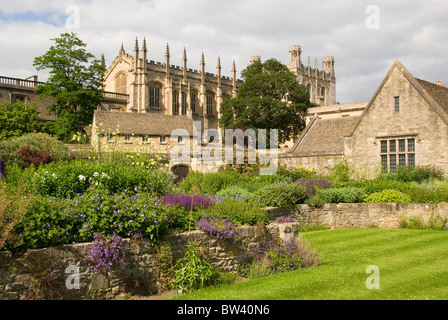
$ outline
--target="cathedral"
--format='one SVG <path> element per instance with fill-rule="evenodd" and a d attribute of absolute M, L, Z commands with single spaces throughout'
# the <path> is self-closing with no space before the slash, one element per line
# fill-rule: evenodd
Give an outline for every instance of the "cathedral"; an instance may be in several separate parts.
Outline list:
<path fill-rule="evenodd" d="M 117 56 L 106 71 L 104 79 L 104 90 L 109 93 L 101 106 L 100 111 L 142 113 L 176 116 L 185 116 L 195 121 L 200 121 L 203 129 L 219 129 L 218 120 L 220 113 L 220 106 L 225 96 L 237 97 L 238 88 L 244 81 L 237 79 L 235 61 L 233 61 L 232 76 L 228 77 L 221 76 L 221 62 L 218 56 L 216 66 L 216 74 L 206 73 L 204 53 L 199 65 L 200 71 L 188 68 L 186 48 L 183 52 L 182 66 L 175 66 L 170 64 L 170 50 L 167 43 L 164 63 L 148 60 L 148 51 L 145 38 L 141 46 L 136 38 L 133 54 L 128 54 L 122 45 Z M 313 69 L 308 61 L 308 66 L 303 65 L 301 59 L 301 46 L 295 45 L 290 48 L 290 60 L 288 67 L 296 76 L 298 82 L 306 87 L 309 94 L 311 102 L 324 106 L 335 104 L 335 84 L 334 61 L 333 57 L 326 57 L 323 61 L 322 70 L 318 69 L 316 59 L 316 65 Z M 251 62 L 261 57 L 253 56 Z"/>
<path fill-rule="evenodd" d="M 170 65 L 170 51 L 167 43 L 164 63 L 148 60 L 146 40 L 144 38 L 141 50 L 137 38 L 136 40 L 133 55 L 127 54 L 122 46 L 117 56 L 105 73 L 105 91 L 116 93 L 117 99 L 104 102 L 100 109 L 104 111 L 146 113 L 164 115 L 186 116 L 196 121 L 200 121 L 203 129 L 218 129 L 218 121 L 220 105 L 226 95 L 236 97 L 238 88 L 242 81 L 237 79 L 235 63 L 233 61 L 232 78 L 221 76 L 221 62 L 218 56 L 216 67 L 216 74 L 206 73 L 204 53 L 200 62 L 200 70 L 195 70 L 187 67 L 187 53 L 185 48 L 183 52 L 182 67 Z"/>

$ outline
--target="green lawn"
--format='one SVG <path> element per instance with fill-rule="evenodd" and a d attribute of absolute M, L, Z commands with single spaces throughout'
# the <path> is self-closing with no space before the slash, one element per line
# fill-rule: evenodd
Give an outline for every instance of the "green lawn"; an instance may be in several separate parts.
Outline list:
<path fill-rule="evenodd" d="M 192 293 L 174 297 L 171 299 L 187 300 L 191 299 L 200 300 L 293 300 L 297 299 L 314 300 L 355 300 L 359 299 L 390 300 L 405 300 L 412 299 L 425 300 L 448 299 L 448 232 L 444 231 L 400 229 L 390 230 L 372 228 L 368 229 L 347 229 L 306 232 L 301 234 L 321 255 L 321 266 L 251 280 L 214 288 L 205 288 Z M 366 281 L 373 273 L 366 273 L 366 268 L 371 265 L 377 266 L 379 270 L 379 289 L 367 289 Z"/>

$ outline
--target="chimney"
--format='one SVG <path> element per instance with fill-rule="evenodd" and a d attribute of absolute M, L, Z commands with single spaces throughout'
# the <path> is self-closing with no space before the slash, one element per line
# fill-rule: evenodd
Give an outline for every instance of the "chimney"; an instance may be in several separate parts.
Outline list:
<path fill-rule="evenodd" d="M 439 81 L 436 81 L 436 84 L 443 87 L 445 86 L 443 85 L 441 80 L 437 80 Z"/>

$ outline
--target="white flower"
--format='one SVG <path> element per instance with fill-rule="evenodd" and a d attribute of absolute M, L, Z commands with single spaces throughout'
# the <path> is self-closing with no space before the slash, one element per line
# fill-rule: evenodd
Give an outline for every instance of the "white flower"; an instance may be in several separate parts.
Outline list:
<path fill-rule="evenodd" d="M 98 172 L 94 172 L 93 175 L 94 177 L 98 177 L 99 175 L 99 173 Z"/>
<path fill-rule="evenodd" d="M 55 173 L 53 173 L 52 176 L 53 177 L 56 179 L 57 179 L 57 177 Z"/>
<path fill-rule="evenodd" d="M 80 181 L 85 181 L 86 177 L 82 175 L 79 175 L 78 178 Z"/>

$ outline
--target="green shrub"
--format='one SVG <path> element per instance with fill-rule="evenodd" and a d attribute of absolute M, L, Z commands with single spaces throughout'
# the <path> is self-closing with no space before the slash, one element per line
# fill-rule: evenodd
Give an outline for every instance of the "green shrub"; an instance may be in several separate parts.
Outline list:
<path fill-rule="evenodd" d="M 312 197 L 306 200 L 305 199 L 305 204 L 309 205 L 311 207 L 318 208 L 322 208 L 325 204 L 326 202 L 319 196 L 312 196 Z"/>
<path fill-rule="evenodd" d="M 255 225 L 259 223 L 267 223 L 269 222 L 267 211 L 259 206 L 255 205 L 252 203 L 242 200 L 237 200 L 229 198 L 226 198 L 219 201 L 213 206 L 207 209 L 202 211 L 202 213 L 213 218 L 229 219 L 233 221 L 239 225 Z"/>
<path fill-rule="evenodd" d="M 448 194 L 446 191 L 442 190 L 435 190 L 420 188 L 416 188 L 406 192 L 406 194 L 410 196 L 412 204 L 413 203 L 428 203 L 435 204 L 444 202 L 448 202 Z"/>
<path fill-rule="evenodd" d="M 400 220 L 400 228 L 419 229 L 445 230 L 448 229 L 448 224 L 447 226 L 448 217 L 437 214 L 431 214 L 427 221 L 420 215 L 415 215 L 410 217 L 406 217 Z"/>
<path fill-rule="evenodd" d="M 123 238 L 138 232 L 154 244 L 158 242 L 161 236 L 166 233 L 168 226 L 168 216 L 170 208 L 163 205 L 160 199 L 149 193 L 140 192 L 139 190 L 125 191 L 116 194 L 112 194 L 101 188 L 91 188 L 87 193 L 78 195 L 71 199 L 60 199 L 48 196 L 34 196 L 28 207 L 23 220 L 14 228 L 14 232 L 21 235 L 23 242 L 21 249 L 35 249 L 71 243 L 90 242 L 95 234 L 109 235 L 115 233 Z"/>
<path fill-rule="evenodd" d="M 306 192 L 306 188 L 298 183 L 286 181 L 281 181 L 279 182 L 271 183 L 255 191 L 251 197 L 251 201 L 259 205 L 267 207 L 290 207 L 299 204 L 303 203 L 308 198 L 308 194 Z"/>
<path fill-rule="evenodd" d="M 315 168 L 308 168 L 301 166 L 299 166 L 291 168 L 287 168 L 280 166 L 279 166 L 277 171 L 277 175 L 279 175 L 285 178 L 289 178 L 292 180 L 297 181 L 303 179 L 313 179 L 317 177 L 317 169 Z"/>
<path fill-rule="evenodd" d="M 109 163 L 103 163 L 97 164 L 93 162 L 85 160 L 75 160 L 49 164 L 36 169 L 32 168 L 28 168 L 22 171 L 16 166 L 12 166 L 11 170 L 7 172 L 7 182 L 13 185 L 17 185 L 23 183 L 33 187 L 34 194 L 46 195 L 61 198 L 72 197 L 79 193 L 83 193 L 91 187 L 101 185 L 113 192 L 117 192 L 121 190 L 138 188 L 143 191 L 150 192 L 160 195 L 172 192 L 174 188 L 174 181 L 172 177 L 168 172 L 158 169 L 147 169 L 141 166 L 131 167 Z"/>
<path fill-rule="evenodd" d="M 379 192 L 373 193 L 369 195 L 365 198 L 364 202 L 369 203 L 411 203 L 411 197 L 397 190 L 386 189 Z"/>
<path fill-rule="evenodd" d="M 184 292 L 190 292 L 199 289 L 203 287 L 212 285 L 216 283 L 220 274 L 214 269 L 213 265 L 208 262 L 203 258 L 202 258 L 198 249 L 194 243 L 188 243 L 184 257 L 176 262 L 172 269 L 169 270 L 173 277 L 171 284 L 174 289 Z"/>
<path fill-rule="evenodd" d="M 238 186 L 231 186 L 221 190 L 216 193 L 216 196 L 220 198 L 223 197 L 228 198 L 233 197 L 231 198 L 240 197 L 245 197 L 249 192 L 248 190 Z"/>
<path fill-rule="evenodd" d="M 364 189 L 355 187 L 343 187 L 339 188 L 333 188 L 323 189 L 319 190 L 318 197 L 327 203 L 358 203 L 363 202 L 365 197 L 365 193 Z"/>
<path fill-rule="evenodd" d="M 242 175 L 236 172 L 232 171 L 223 171 L 215 173 L 209 173 L 205 174 L 200 172 L 195 172 L 191 171 L 187 176 L 178 186 L 179 190 L 186 193 L 196 193 L 214 195 L 219 191 L 228 187 L 244 183 L 245 179 Z"/>
<path fill-rule="evenodd" d="M 19 163 L 23 168 L 23 162 L 22 158 L 18 153 L 19 150 L 24 147 L 29 147 L 31 152 L 40 152 L 44 151 L 52 157 L 53 161 L 69 160 L 70 156 L 67 146 L 63 143 L 50 135 L 43 133 L 32 133 L 7 141 L 0 141 L 0 151 L 6 167 L 15 163 Z"/>
<path fill-rule="evenodd" d="M 341 182 L 345 182 L 349 181 L 352 173 L 352 171 L 347 162 L 348 161 L 342 161 L 338 163 L 337 163 L 330 169 L 331 173 L 329 174 L 328 179 L 333 183 Z"/>
<path fill-rule="evenodd" d="M 390 180 L 376 179 L 374 180 L 368 180 L 361 183 L 363 189 L 365 190 L 366 194 L 370 194 L 378 192 L 385 190 L 390 189 L 398 190 L 405 193 L 409 191 L 413 188 L 412 183 L 395 180 Z"/>

